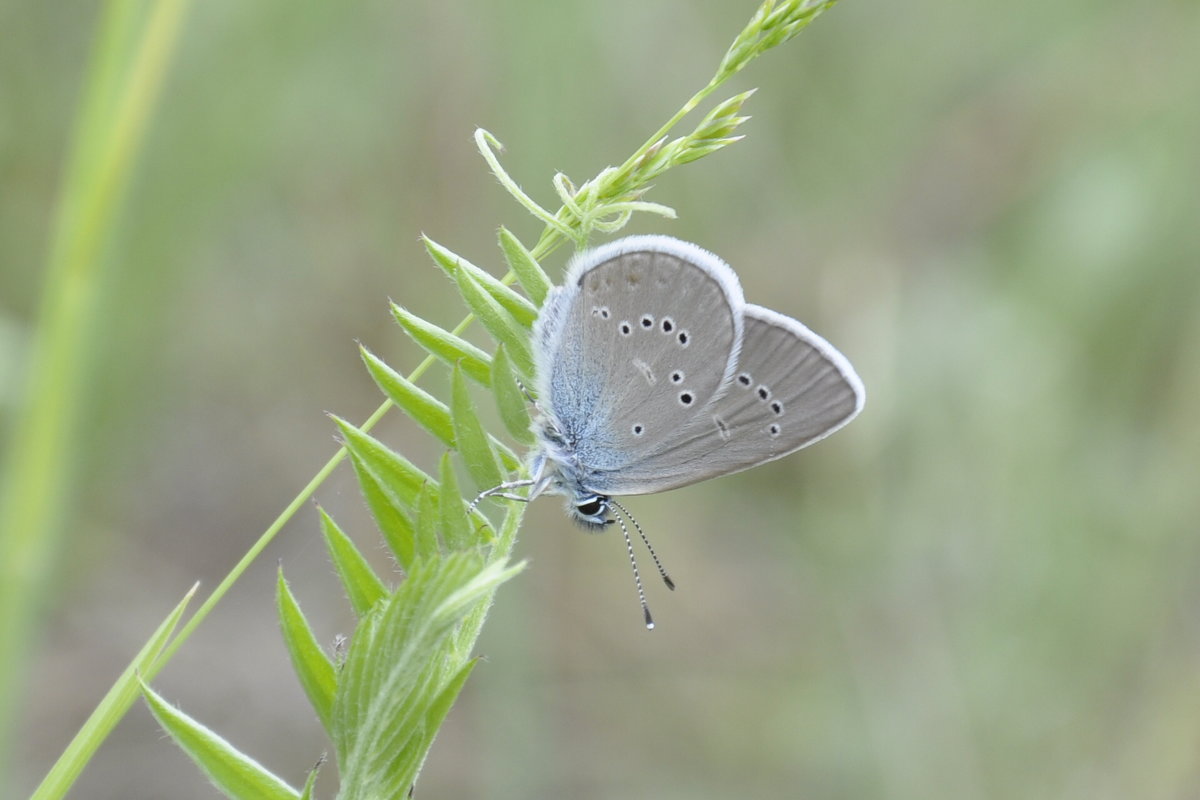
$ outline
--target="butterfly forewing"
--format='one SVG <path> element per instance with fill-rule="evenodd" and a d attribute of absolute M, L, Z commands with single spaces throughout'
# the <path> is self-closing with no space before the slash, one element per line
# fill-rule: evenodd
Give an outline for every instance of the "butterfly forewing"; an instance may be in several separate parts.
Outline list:
<path fill-rule="evenodd" d="M 693 246 L 663 237 L 636 237 L 622 242 L 623 248 L 600 248 L 583 262 L 574 265 L 539 340 L 543 400 L 571 446 L 588 489 L 599 492 L 612 492 L 611 481 L 623 482 L 621 472 L 645 453 L 667 448 L 728 383 L 736 365 L 736 355 L 742 332 L 742 295 L 734 273 L 717 258 Z"/>
<path fill-rule="evenodd" d="M 823 339 L 795 320 L 759 306 L 744 306 L 744 337 L 736 369 L 718 400 L 657 449 L 625 467 L 613 480 L 609 491 L 621 494 L 643 494 L 675 488 L 717 476 L 743 470 L 787 455 L 834 432 L 856 416 L 865 398 L 862 384 L 847 360 Z"/>

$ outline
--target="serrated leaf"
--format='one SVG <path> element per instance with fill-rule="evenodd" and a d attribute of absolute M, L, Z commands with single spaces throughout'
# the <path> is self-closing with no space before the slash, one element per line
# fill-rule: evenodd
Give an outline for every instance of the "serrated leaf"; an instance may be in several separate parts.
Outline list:
<path fill-rule="evenodd" d="M 388 594 L 388 589 L 382 580 L 377 576 L 361 553 L 349 538 L 323 509 L 319 509 L 322 528 L 330 556 L 356 615 L 360 617 L 366 614 L 373 605 Z"/>
<path fill-rule="evenodd" d="M 298 800 L 300 794 L 253 759 L 237 750 L 226 740 L 168 703 L 143 682 L 141 686 L 144 697 L 154 717 L 177 744 L 201 769 L 215 786 L 229 797 L 238 800 Z"/>
<path fill-rule="evenodd" d="M 394 316 L 405 331 L 419 346 L 448 364 L 460 363 L 468 376 L 485 386 L 490 386 L 490 359 L 485 352 L 455 335 L 409 312 L 405 309 L 393 303 L 391 307 Z"/>
<path fill-rule="evenodd" d="M 498 409 L 502 420 L 510 434 L 520 443 L 531 446 L 536 440 L 531 430 L 532 423 L 527 407 L 528 401 L 518 383 L 503 345 L 499 345 L 493 357 L 492 368 L 492 386 Z"/>
<path fill-rule="evenodd" d="M 337 683 L 336 671 L 330 658 L 320 646 L 315 635 L 293 596 L 280 568 L 278 575 L 277 592 L 277 604 L 284 641 L 297 676 L 324 729 L 328 732 L 331 728 L 332 709 Z"/>
<path fill-rule="evenodd" d="M 457 269 L 465 270 L 490 296 L 528 330 L 538 316 L 538 308 L 527 299 L 518 294 L 488 272 L 449 250 L 426 236 L 423 240 L 428 251 L 438 265 L 454 280 Z"/>
<path fill-rule="evenodd" d="M 497 343 L 502 343 L 508 348 L 511 359 L 520 372 L 528 377 L 533 375 L 533 359 L 529 344 L 529 329 L 522 325 L 479 285 L 471 274 L 464 270 L 459 270 L 454 274 L 461 295 L 476 317 Z"/>
<path fill-rule="evenodd" d="M 57 800 L 65 795 L 100 745 L 136 700 L 140 692 L 139 677 L 162 665 L 155 664 L 175 630 L 199 585 L 195 583 L 158 627 L 107 692 L 31 796 L 30 800 Z"/>
<path fill-rule="evenodd" d="M 478 418 L 462 370 L 456 365 L 452 373 L 451 398 L 452 418 L 458 450 L 468 472 L 480 492 L 493 488 L 503 482 L 504 478 L 488 436 Z"/>
<path fill-rule="evenodd" d="M 474 546 L 476 542 L 471 534 L 471 526 L 468 520 L 465 504 L 459 492 L 457 479 L 449 453 L 444 453 L 440 465 L 441 493 L 440 512 L 442 537 L 450 551 L 466 550 Z"/>
<path fill-rule="evenodd" d="M 448 446 L 455 447 L 453 427 L 448 407 L 432 395 L 424 391 L 372 354 L 364 347 L 360 347 L 362 357 L 372 377 L 385 395 L 411 418 Z"/>
<path fill-rule="evenodd" d="M 402 456 L 388 448 L 376 439 L 346 421 L 331 415 L 341 432 L 343 441 L 357 472 L 364 472 L 369 476 L 388 502 L 399 507 L 411 507 L 424 486 L 435 483 L 432 478 Z M 368 486 L 360 479 L 365 492 Z M 437 488 L 431 488 L 436 497 Z"/>
<path fill-rule="evenodd" d="M 524 290 L 536 306 L 540 308 L 544 303 L 546 296 L 553 287 L 553 283 L 523 244 L 507 228 L 501 227 L 499 231 L 499 242 L 506 261 Z"/>

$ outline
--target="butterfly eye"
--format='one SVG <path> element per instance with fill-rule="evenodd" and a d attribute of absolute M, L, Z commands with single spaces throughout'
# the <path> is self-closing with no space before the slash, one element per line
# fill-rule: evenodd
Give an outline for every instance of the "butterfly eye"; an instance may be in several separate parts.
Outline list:
<path fill-rule="evenodd" d="M 680 403 L 685 406 L 690 406 L 694 400 L 694 396 L 689 392 L 685 391 L 680 393 L 679 398 Z"/>
<path fill-rule="evenodd" d="M 780 434 L 781 430 L 780 426 L 777 424 L 771 424 L 768 429 L 769 434 L 773 437 L 776 437 Z"/>
<path fill-rule="evenodd" d="M 641 424 L 635 424 L 632 428 L 632 433 L 636 436 L 641 436 L 644 432 L 644 426 Z"/>
<path fill-rule="evenodd" d="M 673 320 L 669 317 L 664 317 L 661 321 L 661 328 L 664 333 L 669 333 L 674 330 L 674 324 Z"/>
<path fill-rule="evenodd" d="M 643 328 L 649 329 L 653 327 L 654 322 L 653 317 L 647 314 L 648 315 L 643 315 L 640 321 Z"/>
<path fill-rule="evenodd" d="M 768 388 L 760 385 L 757 389 L 757 394 L 761 400 L 766 401 L 770 396 L 770 392 Z"/>
<path fill-rule="evenodd" d="M 576 505 L 576 510 L 582 515 L 586 517 L 593 517 L 599 515 L 604 509 L 604 502 L 598 497 L 593 497 L 583 502 Z"/>
<path fill-rule="evenodd" d="M 750 375 L 746 373 L 741 373 L 737 379 L 740 384 L 747 387 L 753 382 Z"/>
<path fill-rule="evenodd" d="M 674 371 L 671 376 L 671 381 L 677 384 L 682 382 L 684 378 L 684 374 L 680 371 Z"/>
<path fill-rule="evenodd" d="M 626 320 L 620 323 L 619 327 L 621 334 L 626 336 L 630 335 L 632 330 L 631 326 Z"/>
<path fill-rule="evenodd" d="M 689 334 L 685 331 L 681 331 L 678 335 L 678 340 L 681 346 L 686 347 L 689 341 Z"/>

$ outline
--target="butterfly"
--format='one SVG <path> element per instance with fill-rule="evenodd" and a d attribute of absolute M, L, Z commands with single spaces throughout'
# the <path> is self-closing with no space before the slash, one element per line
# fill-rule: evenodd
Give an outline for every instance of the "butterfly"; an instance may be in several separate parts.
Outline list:
<path fill-rule="evenodd" d="M 511 482 L 484 493 L 528 501 L 544 493 L 566 496 L 568 515 L 587 528 L 598 530 L 618 521 L 625 535 L 648 628 L 652 627 L 628 531 L 614 509 L 619 509 L 644 533 L 614 496 L 656 493 L 743 470 L 784 457 L 831 434 L 852 420 L 864 406 L 865 388 L 848 360 L 829 343 L 796 320 L 764 307 L 746 303 L 736 273 L 720 258 L 696 245 L 664 235 L 626 237 L 578 254 L 569 264 L 563 285 L 551 290 L 534 326 L 535 387 L 538 413 L 533 430 L 538 443 L 530 461 L 530 479 Z M 518 486 L 530 487 L 527 497 L 507 493 Z M 667 586 L 674 585 L 650 548 Z"/>

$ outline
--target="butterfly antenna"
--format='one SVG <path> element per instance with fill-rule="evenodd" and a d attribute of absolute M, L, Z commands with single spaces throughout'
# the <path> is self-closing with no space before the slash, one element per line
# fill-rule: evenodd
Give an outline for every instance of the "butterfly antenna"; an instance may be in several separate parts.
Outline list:
<path fill-rule="evenodd" d="M 622 531 L 627 548 L 627 551 L 632 568 L 636 587 L 640 603 L 644 614 L 645 624 L 648 630 L 654 629 L 655 625 L 647 603 L 628 528 L 619 516 L 614 516 Z"/>
<path fill-rule="evenodd" d="M 675 588 L 675 584 L 665 569 L 659 558 L 644 532 L 637 521 L 626 508 L 614 499 L 609 498 L 609 501 L 625 515 L 634 526 L 643 542 L 647 548 L 659 572 L 662 579 L 668 588 L 673 591 Z"/>

